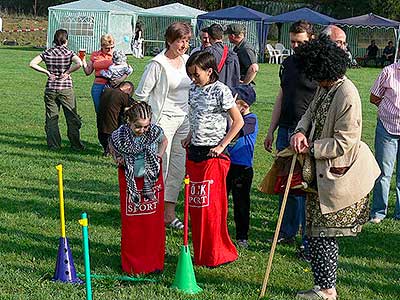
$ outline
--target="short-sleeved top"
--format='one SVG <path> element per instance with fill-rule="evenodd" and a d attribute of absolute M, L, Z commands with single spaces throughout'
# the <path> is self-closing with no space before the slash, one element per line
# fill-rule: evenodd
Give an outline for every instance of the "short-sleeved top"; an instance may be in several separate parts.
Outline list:
<path fill-rule="evenodd" d="M 248 167 L 253 167 L 254 149 L 258 132 L 258 122 L 257 117 L 254 113 L 250 113 L 243 116 L 244 124 L 240 131 L 238 137 L 229 145 L 228 150 L 230 155 L 231 163 L 237 165 Z"/>
<path fill-rule="evenodd" d="M 72 57 L 74 56 L 74 52 L 70 50 L 65 46 L 58 46 L 56 47 L 50 48 L 44 51 L 40 56 L 45 63 L 46 67 L 50 74 L 55 75 L 55 80 L 48 79 L 46 86 L 47 89 L 56 90 L 68 89 L 73 87 L 72 81 L 71 77 L 64 80 L 60 76 L 67 71 L 70 67 L 72 63 Z"/>
<path fill-rule="evenodd" d="M 245 39 L 243 39 L 238 45 L 233 48 L 233 51 L 237 53 L 239 61 L 240 67 L 240 78 L 242 81 L 245 77 L 249 68 L 251 64 L 257 63 L 257 57 L 255 52 L 253 48 L 249 45 Z"/>
<path fill-rule="evenodd" d="M 376 57 L 378 53 L 379 49 L 376 45 L 369 45 L 367 48 L 367 53 L 368 57 Z"/>
<path fill-rule="evenodd" d="M 283 95 L 281 112 L 278 125 L 281 127 L 285 127 L 294 129 L 301 118 L 307 109 L 317 89 L 318 85 L 317 81 L 312 81 L 307 78 L 304 73 L 300 72 L 299 71 L 294 60 L 294 56 L 290 56 L 282 63 L 279 76 L 280 76 L 281 86 Z"/>
<path fill-rule="evenodd" d="M 119 127 L 120 123 L 120 116 L 123 112 L 125 108 L 129 106 L 131 101 L 128 94 L 125 93 L 119 89 L 106 88 L 103 92 L 100 99 L 99 109 L 97 115 L 97 127 L 99 132 L 103 133 L 110 134 Z"/>
<path fill-rule="evenodd" d="M 394 55 L 395 53 L 395 47 L 392 47 L 386 46 L 383 51 L 383 54 L 390 55 Z"/>
<path fill-rule="evenodd" d="M 230 89 L 226 85 L 219 81 L 217 81 L 204 87 L 200 87 L 193 84 L 192 85 L 189 91 L 189 119 L 192 136 L 191 143 L 196 146 L 215 146 L 219 144 L 226 134 L 228 110 L 236 105 Z"/>
<path fill-rule="evenodd" d="M 377 79 L 371 89 L 371 94 L 383 99 L 382 100 L 378 107 L 378 116 L 386 130 L 391 134 L 396 135 L 400 135 L 400 63 L 394 63 L 384 68 Z"/>
<path fill-rule="evenodd" d="M 101 71 L 103 70 L 107 70 L 112 63 L 112 54 L 105 54 L 100 50 L 92 53 L 90 59 L 93 65 L 93 66 L 95 73 L 96 79 L 95 77 L 94 83 L 99 84 L 106 84 L 108 80 L 109 79 L 105 78 L 101 75 Z"/>

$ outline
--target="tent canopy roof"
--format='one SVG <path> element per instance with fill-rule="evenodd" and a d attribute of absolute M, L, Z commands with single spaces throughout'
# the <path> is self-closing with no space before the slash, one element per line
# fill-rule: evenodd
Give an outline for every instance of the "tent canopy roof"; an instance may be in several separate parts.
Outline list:
<path fill-rule="evenodd" d="M 96 11 L 101 11 L 112 12 L 110 11 L 121 13 L 134 14 L 134 12 L 128 9 L 99 0 L 79 0 L 81 1 L 76 1 L 55 6 L 53 6 L 49 7 L 49 10 L 63 10 Z"/>
<path fill-rule="evenodd" d="M 271 17 L 271 16 L 243 6 L 239 5 L 232 7 L 218 10 L 214 11 L 204 14 L 198 16 L 198 19 L 209 19 L 230 20 L 254 20 L 263 21 Z"/>
<path fill-rule="evenodd" d="M 284 13 L 270 18 L 266 21 L 273 23 L 288 23 L 295 22 L 301 20 L 306 20 L 314 24 L 328 25 L 332 23 L 336 22 L 336 19 L 326 15 L 319 13 L 308 8 L 301 8 L 296 10 Z"/>
<path fill-rule="evenodd" d="M 145 9 L 141 7 L 125 2 L 124 1 L 116 0 L 117 1 L 113 1 L 109 2 L 109 3 L 123 8 L 132 11 L 137 12 L 141 12 L 145 11 Z"/>
<path fill-rule="evenodd" d="M 399 22 L 392 20 L 376 15 L 372 13 L 368 13 L 370 14 L 367 14 L 355 17 L 338 20 L 334 23 L 343 25 L 361 27 L 394 27 L 396 28 L 400 27 L 400 22 Z"/>
<path fill-rule="evenodd" d="M 169 4 L 162 6 L 145 9 L 144 11 L 140 12 L 140 14 L 144 14 L 164 16 L 175 16 L 180 17 L 195 18 L 199 15 L 207 12 L 179 3 L 171 3 L 173 4 Z"/>

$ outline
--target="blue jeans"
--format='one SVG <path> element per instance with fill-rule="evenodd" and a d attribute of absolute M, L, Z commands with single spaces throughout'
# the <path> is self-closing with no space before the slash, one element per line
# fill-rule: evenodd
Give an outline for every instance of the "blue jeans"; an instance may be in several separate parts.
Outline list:
<path fill-rule="evenodd" d="M 387 214 L 388 202 L 391 179 L 395 164 L 397 169 L 396 184 L 396 201 L 394 219 L 400 219 L 400 135 L 393 135 L 387 132 L 380 120 L 378 118 L 375 137 L 375 157 L 381 170 L 381 174 L 376 181 L 373 194 L 373 203 L 371 213 L 371 217 L 374 218 L 384 219 Z"/>
<path fill-rule="evenodd" d="M 94 83 L 92 86 L 91 92 L 91 96 L 92 96 L 96 113 L 98 112 L 99 108 L 101 95 L 104 89 L 105 85 L 106 84 L 100 84 Z"/>
<path fill-rule="evenodd" d="M 280 237 L 289 238 L 295 237 L 298 231 L 300 226 L 302 227 L 302 236 L 303 244 L 305 244 L 305 199 L 306 197 L 302 195 L 297 195 L 289 194 L 287 201 L 280 231 Z M 285 127 L 279 127 L 277 136 L 276 145 L 277 150 L 280 151 L 284 149 L 290 145 L 290 137 L 294 129 L 289 128 Z M 284 195 L 280 195 L 279 207 L 281 207 L 283 196 Z"/>

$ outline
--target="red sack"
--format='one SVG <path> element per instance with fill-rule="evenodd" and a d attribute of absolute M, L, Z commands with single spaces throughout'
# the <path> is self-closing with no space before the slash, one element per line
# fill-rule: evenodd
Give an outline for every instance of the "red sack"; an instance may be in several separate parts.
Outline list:
<path fill-rule="evenodd" d="M 137 208 L 127 195 L 127 186 L 124 169 L 120 167 L 118 171 L 120 194 L 121 220 L 121 254 L 122 270 L 127 273 L 132 274 L 143 274 L 164 270 L 165 242 L 164 205 L 164 186 L 162 172 L 160 170 L 160 175 L 154 187 L 155 195 L 158 201 L 151 201 L 142 198 L 141 190 L 143 189 L 144 178 L 135 178 L 136 185 L 140 195 L 140 204 Z"/>
<path fill-rule="evenodd" d="M 229 236 L 227 225 L 227 220 L 228 206 L 226 188 L 226 178 L 230 164 L 229 158 L 222 154 L 220 158 L 212 158 L 198 163 L 187 159 L 186 165 L 187 173 L 190 177 L 189 208 L 191 223 L 194 257 L 194 264 L 202 266 L 215 267 L 236 260 L 238 257 L 237 251 Z"/>

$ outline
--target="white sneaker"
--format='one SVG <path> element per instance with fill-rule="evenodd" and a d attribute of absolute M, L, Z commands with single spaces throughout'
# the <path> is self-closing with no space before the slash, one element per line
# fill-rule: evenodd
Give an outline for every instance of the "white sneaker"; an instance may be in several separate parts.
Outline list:
<path fill-rule="evenodd" d="M 368 222 L 375 224 L 379 224 L 382 220 L 382 219 L 375 217 L 369 220 L 371 221 Z"/>

